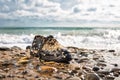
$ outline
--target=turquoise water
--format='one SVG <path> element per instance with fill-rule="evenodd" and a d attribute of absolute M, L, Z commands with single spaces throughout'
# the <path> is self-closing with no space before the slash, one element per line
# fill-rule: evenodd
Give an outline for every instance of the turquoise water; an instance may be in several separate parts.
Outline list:
<path fill-rule="evenodd" d="M 93 31 L 100 29 L 107 30 L 105 29 L 109 30 L 107 29 L 112 30 L 120 30 L 120 28 L 113 28 L 115 27 L 111 28 L 107 28 L 101 27 L 102 28 L 94 27 L 0 27 L 0 34 L 15 34 L 19 35 L 24 34 L 37 34 L 46 35 L 50 34 L 53 35 L 59 33 L 57 32 L 61 32 L 63 34 L 72 34 L 70 35 L 74 34 L 72 35 L 81 34 L 88 34 L 90 32 L 91 33 Z"/>
<path fill-rule="evenodd" d="M 0 33 L 14 34 L 55 34 L 59 32 L 66 33 L 75 33 L 76 31 L 78 32 L 81 31 L 92 30 L 95 28 L 88 28 L 90 27 L 85 28 L 81 27 L 7 27 L 3 28 L 4 27 L 0 28 Z"/>

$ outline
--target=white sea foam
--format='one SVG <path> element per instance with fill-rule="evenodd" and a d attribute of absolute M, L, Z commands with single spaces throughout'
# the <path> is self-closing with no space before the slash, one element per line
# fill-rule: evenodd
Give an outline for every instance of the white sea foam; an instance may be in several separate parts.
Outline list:
<path fill-rule="evenodd" d="M 108 29 L 107 30 L 103 29 L 98 29 L 96 30 L 97 29 L 90 31 L 86 31 L 86 32 L 84 31 L 80 32 L 82 31 L 77 31 L 73 33 L 64 33 L 58 32 L 58 34 L 53 34 L 53 35 L 62 45 L 67 46 L 73 46 L 82 48 L 95 49 L 118 49 L 116 50 L 120 49 L 120 30 L 116 30 Z M 0 34 L 0 46 L 7 46 L 9 47 L 14 46 L 18 46 L 24 49 L 26 49 L 24 48 L 28 45 L 32 45 L 31 44 L 35 35 L 33 34 L 27 35 L 29 34 L 16 35 L 18 34 Z M 48 33 L 46 36 L 49 35 Z"/>
<path fill-rule="evenodd" d="M 13 35 L 9 34 L 11 35 L 7 34 L 0 34 L 0 46 L 8 46 L 6 47 L 18 46 L 24 49 L 26 49 L 24 48 L 28 45 L 31 45 L 32 41 L 33 41 L 34 35 L 30 34 L 32 35 Z"/>

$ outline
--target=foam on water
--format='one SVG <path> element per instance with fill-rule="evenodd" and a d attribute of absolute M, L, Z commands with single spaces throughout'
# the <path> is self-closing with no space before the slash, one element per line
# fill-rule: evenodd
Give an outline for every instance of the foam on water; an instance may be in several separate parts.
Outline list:
<path fill-rule="evenodd" d="M 31 45 L 32 41 L 33 41 L 34 35 L 30 34 L 31 35 L 18 35 L 4 34 L 0 34 L 0 46 L 8 46 L 6 47 L 18 46 L 24 49 L 25 49 L 26 46 Z"/>
<path fill-rule="evenodd" d="M 61 34 L 60 33 L 56 35 L 56 37 L 59 41 L 61 43 L 64 45 L 69 46 L 73 46 L 85 48 L 94 49 L 120 49 L 120 30 L 116 30 L 108 29 L 107 30 L 103 29 L 95 29 L 97 30 L 92 30 L 94 31 L 90 32 L 80 35 L 65 35 L 65 36 Z"/>
<path fill-rule="evenodd" d="M 120 30 L 118 29 L 94 29 L 92 30 L 75 30 L 73 31 L 69 30 L 69 32 L 63 33 L 66 31 L 62 32 L 64 31 L 60 31 L 58 32 L 57 30 L 53 32 L 52 33 L 52 34 L 62 45 L 67 46 L 73 46 L 82 48 L 95 49 L 118 49 L 116 50 L 120 49 Z M 14 34 L 0 33 L 0 46 L 6 46 L 10 47 L 13 46 L 18 46 L 24 49 L 27 45 L 31 45 L 32 42 L 35 35 L 36 34 L 21 34 L 23 35 L 18 34 Z M 46 34 L 44 35 L 46 36 L 50 34 L 50 33 Z M 56 33 L 57 31 L 57 35 Z"/>

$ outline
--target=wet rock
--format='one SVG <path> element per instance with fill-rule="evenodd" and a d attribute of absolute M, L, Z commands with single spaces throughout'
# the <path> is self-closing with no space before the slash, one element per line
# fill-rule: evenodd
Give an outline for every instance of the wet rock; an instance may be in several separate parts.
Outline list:
<path fill-rule="evenodd" d="M 33 55 L 37 57 L 39 57 L 40 60 L 50 61 L 61 62 L 67 63 L 71 60 L 71 56 L 69 52 L 68 51 L 64 49 L 64 47 L 60 44 L 59 43 L 54 37 L 50 35 L 51 36 L 46 37 L 39 35 L 35 36 L 35 37 L 32 44 L 32 51 L 34 51 L 30 54 L 33 56 Z"/>
<path fill-rule="evenodd" d="M 101 69 L 98 67 L 93 67 L 93 69 L 91 70 L 95 71 L 99 71 Z"/>
<path fill-rule="evenodd" d="M 10 51 L 10 48 L 6 47 L 0 47 L 0 51 Z"/>
<path fill-rule="evenodd" d="M 60 62 L 69 63 L 69 62 L 71 59 L 71 55 L 69 54 L 70 53 L 65 50 L 58 50 L 56 51 L 40 51 L 39 54 L 39 59 L 41 59 L 47 61 L 51 61 Z"/>
<path fill-rule="evenodd" d="M 108 52 L 115 52 L 115 50 L 108 50 Z"/>
<path fill-rule="evenodd" d="M 100 78 L 97 74 L 93 73 L 87 73 L 85 77 L 85 80 L 100 80 Z"/>

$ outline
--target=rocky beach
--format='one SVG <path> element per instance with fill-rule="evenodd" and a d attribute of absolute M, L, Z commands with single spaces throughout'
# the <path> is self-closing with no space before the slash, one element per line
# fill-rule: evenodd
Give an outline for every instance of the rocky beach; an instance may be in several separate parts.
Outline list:
<path fill-rule="evenodd" d="M 0 47 L 0 80 L 120 80 L 120 58 L 119 60 L 120 54 L 116 50 L 108 49 L 89 49 L 79 48 L 71 46 L 65 47 L 58 42 L 53 36 L 49 36 L 45 37 L 40 35 L 36 35 L 38 36 L 35 36 L 33 41 L 31 45 L 26 47 L 26 50 L 19 48 L 21 47 L 14 46 L 9 48 L 7 47 Z"/>

